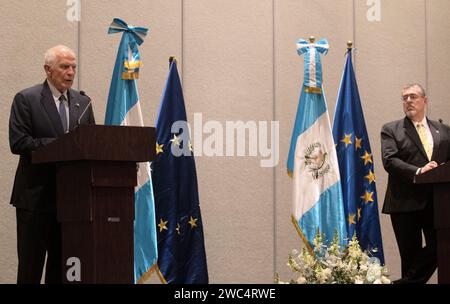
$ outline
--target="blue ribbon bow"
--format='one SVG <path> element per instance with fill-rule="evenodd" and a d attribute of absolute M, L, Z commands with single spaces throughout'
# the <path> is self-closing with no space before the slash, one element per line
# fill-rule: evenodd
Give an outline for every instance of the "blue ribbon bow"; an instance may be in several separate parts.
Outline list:
<path fill-rule="evenodd" d="M 139 68 L 141 65 L 140 54 L 138 48 L 138 46 L 142 44 L 148 32 L 148 28 L 130 26 L 125 22 L 118 18 L 114 18 L 108 30 L 108 34 L 113 34 L 123 32 L 123 37 L 119 47 L 119 51 L 122 55 L 123 63 L 123 68 L 122 79 L 127 80 L 137 79 L 139 76 Z"/>
<path fill-rule="evenodd" d="M 126 32 L 131 33 L 133 38 L 138 45 L 141 45 L 148 32 L 148 29 L 143 27 L 136 27 L 128 25 L 127 23 L 122 20 L 118 18 L 114 18 L 108 30 L 108 34 L 112 34 L 120 32 Z"/>

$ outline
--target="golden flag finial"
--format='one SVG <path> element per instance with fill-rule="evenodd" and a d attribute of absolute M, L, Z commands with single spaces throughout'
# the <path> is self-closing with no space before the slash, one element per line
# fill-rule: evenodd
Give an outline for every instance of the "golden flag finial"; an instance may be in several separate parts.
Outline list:
<path fill-rule="evenodd" d="M 347 43 L 347 47 L 348 49 L 352 49 L 353 47 L 353 42 L 352 41 L 348 41 Z"/>

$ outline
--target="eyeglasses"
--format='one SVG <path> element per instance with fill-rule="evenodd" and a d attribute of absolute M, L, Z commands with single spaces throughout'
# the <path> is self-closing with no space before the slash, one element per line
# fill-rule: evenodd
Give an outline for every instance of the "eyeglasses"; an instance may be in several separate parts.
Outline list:
<path fill-rule="evenodd" d="M 403 102 L 407 102 L 408 101 L 408 97 L 411 101 L 414 101 L 421 97 L 422 97 L 422 96 L 415 94 L 405 94 L 407 95 L 403 95 L 401 98 Z"/>

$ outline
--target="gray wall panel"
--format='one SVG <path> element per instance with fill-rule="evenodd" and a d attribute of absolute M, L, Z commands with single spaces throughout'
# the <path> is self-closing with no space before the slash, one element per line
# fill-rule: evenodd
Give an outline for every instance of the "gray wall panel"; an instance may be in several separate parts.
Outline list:
<path fill-rule="evenodd" d="M 213 1 L 191 0 L 185 1 L 184 56 L 184 91 L 190 122 L 194 112 L 202 113 L 204 122 L 208 120 L 216 120 L 224 126 L 226 121 L 246 121 L 272 120 L 272 0 L 230 1 Z M 196 158 L 200 192 L 200 199 L 204 220 L 208 261 L 211 282 L 216 283 L 270 283 L 273 275 L 273 198 L 272 191 L 273 169 L 259 167 L 259 157 L 203 157 Z"/>

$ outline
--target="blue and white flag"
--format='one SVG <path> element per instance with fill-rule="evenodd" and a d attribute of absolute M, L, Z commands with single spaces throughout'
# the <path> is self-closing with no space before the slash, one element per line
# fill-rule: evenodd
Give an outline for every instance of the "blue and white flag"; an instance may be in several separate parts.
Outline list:
<path fill-rule="evenodd" d="M 340 246 L 345 246 L 347 242 L 347 236 L 338 163 L 334 144 L 326 102 L 322 87 L 322 70 L 319 53 L 326 54 L 329 48 L 327 42 L 324 38 L 316 43 L 309 43 L 300 38 L 297 45 L 299 55 L 304 55 L 304 81 L 301 93 L 294 127 L 292 135 L 288 161 L 288 171 L 293 177 L 293 199 L 292 220 L 299 234 L 309 249 L 313 249 L 313 240 L 318 230 L 325 235 L 324 243 L 330 243 L 337 232 Z"/>
<path fill-rule="evenodd" d="M 376 257 L 384 264 L 384 258 L 379 217 L 373 159 L 356 80 L 352 64 L 351 49 L 349 49 L 337 101 L 333 127 L 333 135 L 336 146 L 340 170 L 345 212 L 349 237 L 356 236 L 362 249 L 367 251 L 369 255 Z"/>
<path fill-rule="evenodd" d="M 121 32 L 123 33 L 118 52 L 111 83 L 108 99 L 105 120 L 105 125 L 139 126 L 144 126 L 143 121 L 136 81 L 139 75 L 139 69 L 141 62 L 138 47 L 142 42 L 148 31 L 146 28 L 129 26 L 122 20 L 115 18 L 112 23 L 108 32 L 109 34 Z M 138 178 L 138 184 L 135 190 L 135 210 L 134 233 L 134 269 L 135 283 L 144 280 L 152 271 L 156 265 L 158 256 L 154 201 L 152 183 L 149 162 L 139 163 Z"/>

